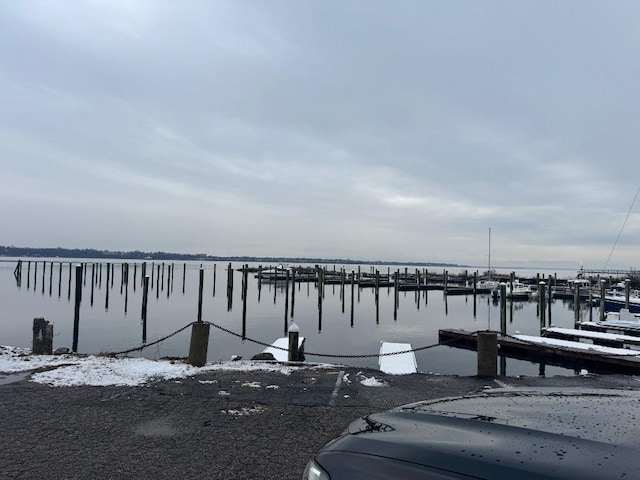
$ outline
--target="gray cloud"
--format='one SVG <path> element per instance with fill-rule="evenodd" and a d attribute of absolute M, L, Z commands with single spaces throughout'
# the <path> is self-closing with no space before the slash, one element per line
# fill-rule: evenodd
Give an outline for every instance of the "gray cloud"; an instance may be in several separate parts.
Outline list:
<path fill-rule="evenodd" d="M 485 263 L 487 228 L 493 227 L 496 263 L 535 261 L 603 267 L 638 187 L 638 79 L 639 6 L 634 2 L 402 2 L 395 4 L 360 1 L 338 2 L 105 2 L 3 2 L 0 15 L 0 162 L 3 174 L 0 214 L 6 244 L 180 251 L 228 254 L 349 257 L 368 259 L 439 261 L 479 264 Z M 635 207 L 610 264 L 626 268 L 637 263 L 634 244 L 640 225 Z"/>

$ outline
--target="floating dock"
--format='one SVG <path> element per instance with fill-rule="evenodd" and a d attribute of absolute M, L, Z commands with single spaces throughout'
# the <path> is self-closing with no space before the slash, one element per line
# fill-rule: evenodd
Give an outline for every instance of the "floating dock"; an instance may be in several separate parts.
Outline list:
<path fill-rule="evenodd" d="M 411 344 L 407 343 L 394 343 L 382 341 L 380 346 L 379 367 L 382 372 L 397 375 L 411 374 L 417 372 L 417 364 L 415 354 L 412 350 Z M 393 355 L 389 355 L 395 352 L 406 352 Z"/>
<path fill-rule="evenodd" d="M 593 344 L 619 348 L 625 348 L 625 344 L 630 348 L 640 348 L 640 336 L 634 336 L 618 333 L 607 333 L 594 331 L 553 327 L 543 329 L 543 336 L 551 338 L 569 340 L 579 342 L 587 341 Z"/>
<path fill-rule="evenodd" d="M 623 349 L 542 337 L 537 337 L 521 335 L 517 336 L 504 336 L 497 332 L 498 337 L 499 355 L 501 356 L 543 364 L 573 369 L 586 369 L 595 373 L 611 374 L 615 373 L 628 374 L 640 374 L 640 353 L 636 350 Z M 471 350 L 477 350 L 477 333 L 454 329 L 439 330 L 439 342 L 444 345 Z"/>

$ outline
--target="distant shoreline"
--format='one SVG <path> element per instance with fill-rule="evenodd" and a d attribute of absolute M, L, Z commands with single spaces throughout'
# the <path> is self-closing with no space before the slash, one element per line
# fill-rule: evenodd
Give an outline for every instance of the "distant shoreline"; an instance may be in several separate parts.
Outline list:
<path fill-rule="evenodd" d="M 85 258 L 98 259 L 141 260 L 170 260 L 193 261 L 213 261 L 283 263 L 349 264 L 360 265 L 406 265 L 430 267 L 470 268 L 472 266 L 450 263 L 407 261 L 396 261 L 345 259 L 337 258 L 330 259 L 320 258 L 294 257 L 235 256 L 214 256 L 202 253 L 196 254 L 185 254 L 168 252 L 116 251 L 89 249 L 43 248 L 0 246 L 0 257 L 31 258 L 66 258 L 81 259 Z"/>

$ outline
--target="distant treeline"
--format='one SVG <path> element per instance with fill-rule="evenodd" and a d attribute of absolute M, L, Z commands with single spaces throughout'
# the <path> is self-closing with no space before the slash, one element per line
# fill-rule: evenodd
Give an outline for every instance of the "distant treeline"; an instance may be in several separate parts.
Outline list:
<path fill-rule="evenodd" d="M 38 248 L 7 246 L 0 246 L 0 256 L 15 257 L 73 258 L 110 259 L 147 260 L 214 261 L 245 262 L 257 263 L 261 262 L 270 263 L 303 263 L 326 264 L 355 264 L 378 265 L 404 265 L 450 267 L 464 267 L 462 265 L 443 263 L 384 261 L 379 260 L 371 261 L 348 259 L 334 259 L 291 257 L 267 257 L 245 256 L 214 256 L 201 253 L 193 254 L 172 253 L 168 252 L 116 251 L 89 249 L 47 248 Z"/>

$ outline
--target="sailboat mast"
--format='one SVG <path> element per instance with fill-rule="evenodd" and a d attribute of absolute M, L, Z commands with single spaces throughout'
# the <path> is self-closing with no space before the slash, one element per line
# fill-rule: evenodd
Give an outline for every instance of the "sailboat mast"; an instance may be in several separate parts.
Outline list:
<path fill-rule="evenodd" d="M 491 275 L 492 275 L 491 270 L 491 227 L 489 227 L 489 245 L 488 264 L 488 274 Z"/>

